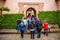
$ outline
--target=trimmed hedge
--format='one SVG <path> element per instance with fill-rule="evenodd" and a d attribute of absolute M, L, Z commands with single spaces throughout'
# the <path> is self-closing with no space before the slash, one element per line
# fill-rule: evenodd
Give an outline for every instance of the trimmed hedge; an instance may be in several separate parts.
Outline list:
<path fill-rule="evenodd" d="M 21 20 L 24 15 L 22 14 L 5 14 L 4 15 L 3 14 L 1 19 L 2 25 L 2 29 L 13 29 L 17 27 L 17 19 L 20 18 Z"/>
<path fill-rule="evenodd" d="M 38 17 L 42 20 L 42 24 L 46 18 L 50 24 L 58 24 L 60 27 L 60 11 L 41 11 L 40 13 L 39 11 Z"/>
<path fill-rule="evenodd" d="M 15 29 L 17 27 L 17 23 L 16 22 L 19 17 L 21 20 L 24 15 L 22 14 L 15 14 L 11 13 L 13 14 L 5 14 L 1 16 L 0 14 L 0 28 L 5 29 Z M 60 28 L 60 11 L 41 11 L 40 13 L 39 11 L 38 17 L 42 20 L 42 24 L 46 18 L 47 20 L 48 18 L 48 22 L 51 24 L 58 24 Z M 1 25 L 1 23 L 2 23 L 2 24 Z"/>
<path fill-rule="evenodd" d="M 8 11 L 11 10 L 7 7 L 0 7 L 0 10 L 4 11 Z"/>
<path fill-rule="evenodd" d="M 60 11 L 58 9 L 57 14 L 57 23 L 59 26 L 60 29 Z"/>

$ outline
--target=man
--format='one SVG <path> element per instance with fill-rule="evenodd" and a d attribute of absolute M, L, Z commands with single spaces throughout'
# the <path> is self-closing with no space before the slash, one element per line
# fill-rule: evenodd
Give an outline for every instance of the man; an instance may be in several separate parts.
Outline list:
<path fill-rule="evenodd" d="M 42 25 L 41 20 L 38 20 L 38 23 L 36 24 L 37 32 L 37 38 L 40 38 L 41 36 Z"/>

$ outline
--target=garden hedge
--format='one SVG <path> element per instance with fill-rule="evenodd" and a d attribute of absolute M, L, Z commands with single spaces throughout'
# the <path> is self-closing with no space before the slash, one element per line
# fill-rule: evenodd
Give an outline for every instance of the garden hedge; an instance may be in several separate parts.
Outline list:
<path fill-rule="evenodd" d="M 10 13 L 12 14 L 5 14 L 1 16 L 0 14 L 0 28 L 5 29 L 15 29 L 17 27 L 17 23 L 16 22 L 19 17 L 21 20 L 24 15 L 22 14 L 16 14 Z M 58 24 L 60 28 L 60 11 L 40 11 L 38 15 L 39 19 L 40 18 L 42 22 L 43 23 L 46 18 L 50 24 Z M 2 23 L 2 24 L 1 25 L 1 23 Z"/>
<path fill-rule="evenodd" d="M 60 11 L 57 11 L 57 23 L 59 26 L 60 29 Z"/>
<path fill-rule="evenodd" d="M 15 29 L 17 26 L 17 19 L 20 18 L 21 20 L 24 15 L 22 14 L 4 14 L 3 16 L 2 14 L 2 18 L 0 14 L 0 20 L 1 18 L 0 22 L 3 24 L 0 24 L 2 27 L 0 28 L 5 29 Z"/>
<path fill-rule="evenodd" d="M 60 11 L 41 11 L 42 12 L 39 12 L 38 16 L 40 20 L 41 18 L 42 24 L 46 18 L 50 24 L 58 24 L 60 28 Z"/>

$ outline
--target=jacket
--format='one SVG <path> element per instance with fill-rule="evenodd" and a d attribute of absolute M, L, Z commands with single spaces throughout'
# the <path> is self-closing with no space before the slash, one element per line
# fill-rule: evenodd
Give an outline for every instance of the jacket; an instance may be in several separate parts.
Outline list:
<path fill-rule="evenodd" d="M 26 30 L 26 26 L 23 24 L 19 24 L 18 26 L 18 30 L 26 31 L 24 30 Z"/>
<path fill-rule="evenodd" d="M 48 23 L 46 21 L 44 24 L 44 30 L 48 30 Z"/>

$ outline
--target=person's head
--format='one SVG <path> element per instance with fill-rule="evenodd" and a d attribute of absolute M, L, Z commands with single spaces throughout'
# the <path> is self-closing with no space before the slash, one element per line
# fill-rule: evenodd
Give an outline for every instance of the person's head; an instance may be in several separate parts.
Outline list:
<path fill-rule="evenodd" d="M 24 19 L 26 19 L 25 17 Z"/>
<path fill-rule="evenodd" d="M 45 20 L 43 21 L 48 23 L 48 20 Z"/>
<path fill-rule="evenodd" d="M 30 22 L 33 24 L 34 24 L 34 21 Z"/>
<path fill-rule="evenodd" d="M 32 17 L 35 17 L 33 14 Z"/>
<path fill-rule="evenodd" d="M 17 20 L 21 20 L 19 17 Z"/>
<path fill-rule="evenodd" d="M 24 24 L 23 20 L 22 22 L 21 20 L 21 24 Z"/>
<path fill-rule="evenodd" d="M 32 16 L 31 20 L 34 21 L 34 18 Z"/>
<path fill-rule="evenodd" d="M 42 21 L 39 19 L 37 19 L 37 22 L 40 23 Z"/>
<path fill-rule="evenodd" d="M 45 21 L 48 23 L 48 20 Z"/>
<path fill-rule="evenodd" d="M 29 12 L 28 17 L 31 16 L 31 12 L 30 14 Z"/>

